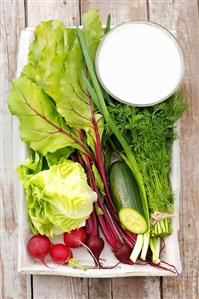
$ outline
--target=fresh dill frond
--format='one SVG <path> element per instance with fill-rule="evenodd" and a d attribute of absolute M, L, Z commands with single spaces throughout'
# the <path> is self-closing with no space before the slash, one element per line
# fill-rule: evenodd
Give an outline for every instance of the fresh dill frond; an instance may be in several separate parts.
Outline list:
<path fill-rule="evenodd" d="M 173 212 L 173 202 L 174 198 L 171 186 L 170 178 L 171 166 L 171 147 L 177 136 L 174 130 L 176 122 L 187 107 L 187 102 L 184 96 L 181 92 L 176 92 L 175 94 L 165 101 L 154 106 L 141 108 L 139 107 L 129 106 L 116 101 L 111 105 L 108 108 L 111 115 L 119 129 L 126 138 L 134 154 L 140 170 L 142 174 L 146 190 L 150 211 L 151 215 L 156 212 L 171 213 Z"/>

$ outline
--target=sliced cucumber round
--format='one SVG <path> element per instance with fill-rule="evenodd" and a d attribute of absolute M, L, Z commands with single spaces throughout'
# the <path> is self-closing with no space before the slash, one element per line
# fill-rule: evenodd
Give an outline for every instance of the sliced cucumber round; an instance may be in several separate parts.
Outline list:
<path fill-rule="evenodd" d="M 136 234 L 142 234 L 146 232 L 147 230 L 147 223 L 144 217 L 137 211 L 131 208 L 122 208 L 119 212 L 119 218 L 122 225 L 128 230 Z"/>

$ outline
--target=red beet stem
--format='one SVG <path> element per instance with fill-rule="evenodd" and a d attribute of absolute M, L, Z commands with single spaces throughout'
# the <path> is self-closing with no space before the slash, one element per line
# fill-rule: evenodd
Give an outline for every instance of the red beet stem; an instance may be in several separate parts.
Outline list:
<path fill-rule="evenodd" d="M 91 185 L 91 186 L 95 192 L 96 192 L 98 197 L 98 201 L 99 205 L 102 210 L 104 214 L 105 219 L 111 234 L 112 234 L 113 239 L 118 243 L 120 244 L 121 242 L 120 238 L 119 238 L 117 233 L 110 219 L 110 217 L 107 212 L 107 211 L 104 206 L 95 182 L 91 167 L 89 158 L 86 155 L 86 161 L 88 172 L 89 177 Z"/>
<path fill-rule="evenodd" d="M 151 262 L 149 262 L 150 265 L 156 268 L 162 269 L 170 272 L 175 274 L 179 274 L 175 267 L 173 266 L 175 269 L 175 271 L 166 267 L 163 266 L 159 264 L 155 264 Z"/>
<path fill-rule="evenodd" d="M 106 221 L 108 224 L 109 229 L 112 229 L 111 232 L 113 232 L 114 237 L 116 235 L 115 231 L 113 231 L 112 227 L 112 223 L 110 221 L 109 217 L 107 217 L 107 213 L 105 209 L 101 198 L 99 195 L 99 194 L 95 181 L 92 171 L 90 161 L 88 156 L 86 155 L 85 154 L 86 164 L 88 172 L 89 181 L 90 185 L 95 192 L 96 192 L 98 197 L 98 201 L 99 205 L 103 212 L 104 213 L 104 217 L 106 217 Z M 114 248 L 117 246 L 116 241 L 110 234 L 110 232 L 107 228 L 106 224 L 104 220 L 103 216 L 99 215 L 98 214 L 98 218 L 103 232 L 107 240 L 107 241 L 112 248 Z M 93 222 L 95 223 L 92 223 L 92 227 L 90 226 L 89 225 L 89 230 L 93 230 L 94 232 L 94 225 L 98 223 L 97 222 Z M 80 131 L 80 135 L 82 142 L 83 140 L 83 134 L 81 130 Z M 117 235 L 118 242 L 120 242 L 120 240 Z M 95 230 L 96 232 L 96 227 Z M 110 226 L 111 224 L 111 228 Z"/>
<path fill-rule="evenodd" d="M 98 269 L 102 267 L 101 266 L 98 260 L 95 255 L 94 255 L 92 251 L 85 243 L 81 243 L 83 247 L 85 247 L 90 255 L 91 255 L 95 263 L 95 265 Z"/>
<path fill-rule="evenodd" d="M 84 166 L 84 162 L 82 158 L 82 157 L 78 151 L 77 152 L 77 159 L 79 163 L 80 163 L 83 168 Z"/>
<path fill-rule="evenodd" d="M 116 211 L 115 207 L 113 203 L 109 189 L 107 178 L 105 172 L 103 160 L 103 154 L 101 144 L 100 137 L 98 129 L 97 124 L 93 110 L 93 109 L 90 97 L 88 95 L 88 103 L 90 107 L 90 110 L 92 122 L 95 134 L 96 140 L 95 142 L 96 156 L 97 167 L 101 176 L 102 180 L 103 181 L 106 193 L 106 202 L 111 214 L 115 220 L 114 223 L 116 227 L 116 231 L 118 232 L 119 231 L 123 238 L 131 248 L 133 248 L 135 244 L 136 238 L 132 238 L 134 237 L 129 233 L 121 228 L 120 229 L 120 224 Z M 114 239 L 118 241 L 118 236 L 115 232 L 114 228 L 112 231 Z M 109 226 L 112 227 L 112 226 L 113 225 Z M 107 216 L 106 219 L 107 221 Z"/>
<path fill-rule="evenodd" d="M 86 234 L 88 235 L 92 235 L 93 229 L 93 221 L 92 214 L 91 214 L 86 223 Z"/>
<path fill-rule="evenodd" d="M 106 195 L 106 198 L 107 204 L 110 210 L 115 211 L 115 207 L 113 203 L 111 198 L 110 193 L 108 186 L 107 180 L 104 168 L 103 158 L 103 154 L 101 145 L 100 136 L 97 125 L 97 122 L 94 114 L 90 96 L 88 96 L 88 103 L 90 108 L 91 118 L 96 139 L 95 142 L 96 158 L 98 169 L 102 178 L 102 182 L 103 181 L 107 197 Z"/>
<path fill-rule="evenodd" d="M 98 234 L 98 225 L 96 216 L 95 212 L 95 208 L 92 213 L 88 219 L 86 225 L 86 232 L 88 236 L 94 235 L 93 236 L 99 235 Z"/>
<path fill-rule="evenodd" d="M 113 249 L 117 247 L 115 240 L 113 240 L 113 239 L 110 235 L 110 234 L 109 230 L 108 230 L 105 222 L 103 218 L 103 216 L 98 215 L 98 217 L 103 233 L 106 238 L 107 241 L 112 248 Z"/>
<path fill-rule="evenodd" d="M 93 223 L 93 227 L 94 225 L 92 235 L 95 236 L 97 236 L 99 234 L 98 229 L 97 216 L 96 218 L 95 208 L 92 213 Z"/>
<path fill-rule="evenodd" d="M 114 217 L 113 219 L 113 224 L 118 232 L 119 232 L 120 236 L 122 236 L 122 237 L 127 244 L 132 248 L 134 247 L 136 240 L 136 235 L 132 233 L 129 232 L 121 227 L 120 226 L 118 222 Z M 109 213 L 108 209 L 106 208 L 108 213 Z"/>
<path fill-rule="evenodd" d="M 101 144 L 100 137 L 91 101 L 90 96 L 88 96 L 88 102 L 90 109 L 91 117 L 96 139 L 95 144 L 97 167 L 101 176 L 103 182 L 106 193 L 106 202 L 111 214 L 108 213 L 104 205 L 96 185 L 94 177 L 92 171 L 89 157 L 85 154 L 87 169 L 88 169 L 88 173 L 90 184 L 93 190 L 97 193 L 98 199 L 98 203 L 104 214 L 103 217 L 99 214 L 98 217 L 102 230 L 109 244 L 113 249 L 118 248 L 123 245 L 123 239 L 131 249 L 134 245 L 134 243 L 130 237 L 126 235 L 124 231 L 120 228 L 120 224 L 116 212 L 115 207 L 112 201 L 105 172 L 103 161 L 103 154 Z M 80 133 L 81 141 L 83 141 L 83 134 L 81 130 Z M 112 214 L 114 220 L 110 219 Z M 105 217 L 106 222 L 107 223 L 103 222 Z"/>
<path fill-rule="evenodd" d="M 174 265 L 172 265 L 164 261 L 161 261 L 160 264 L 162 263 L 167 265 L 168 266 L 173 268 L 175 272 L 173 272 L 179 275 L 179 273 Z"/>

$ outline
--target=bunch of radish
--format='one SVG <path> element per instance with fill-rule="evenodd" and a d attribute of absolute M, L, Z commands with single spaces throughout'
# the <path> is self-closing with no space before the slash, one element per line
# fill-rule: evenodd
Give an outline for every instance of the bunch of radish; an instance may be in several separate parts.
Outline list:
<path fill-rule="evenodd" d="M 48 237 L 44 235 L 36 235 L 31 238 L 28 243 L 27 248 L 29 255 L 33 258 L 41 261 L 45 265 L 47 266 L 45 259 L 49 253 L 54 262 L 58 264 L 68 264 L 72 266 L 78 266 L 77 262 L 73 258 L 73 254 L 70 248 L 77 248 L 82 246 L 85 247 L 93 259 L 97 268 L 102 268 L 102 267 L 99 261 L 99 256 L 104 247 L 104 241 L 99 235 L 87 238 L 87 236 L 84 228 L 79 228 L 64 234 L 64 244 L 60 243 L 56 244 L 52 244 Z M 79 269 L 83 267 L 79 265 Z"/>
<path fill-rule="evenodd" d="M 68 262 L 73 256 L 71 249 L 66 246 L 65 245 L 60 243 L 58 244 L 52 244 L 48 237 L 44 235 L 34 235 L 29 241 L 27 247 L 28 252 L 31 257 L 35 259 L 40 260 L 43 264 L 47 266 L 47 265 L 45 261 L 46 256 L 50 253 L 50 255 L 53 261 L 59 264 L 63 264 L 68 263 Z"/>

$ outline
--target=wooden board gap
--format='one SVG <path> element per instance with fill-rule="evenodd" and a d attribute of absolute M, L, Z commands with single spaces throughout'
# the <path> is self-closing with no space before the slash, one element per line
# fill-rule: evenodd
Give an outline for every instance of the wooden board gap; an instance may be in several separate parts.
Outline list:
<path fill-rule="evenodd" d="M 33 275 L 30 276 L 31 283 L 30 287 L 31 285 L 31 299 L 34 299 L 34 293 L 33 280 Z"/>
<path fill-rule="evenodd" d="M 147 14 L 147 21 L 150 21 L 150 13 L 149 0 L 146 0 L 146 4 Z"/>
<path fill-rule="evenodd" d="M 79 0 L 79 21 L 81 26 L 82 24 L 82 17 L 81 4 L 82 6 L 81 0 Z"/>
<path fill-rule="evenodd" d="M 163 277 L 160 277 L 160 299 L 163 299 Z"/>
<path fill-rule="evenodd" d="M 28 5 L 27 0 L 24 0 L 24 14 L 25 28 L 28 26 Z"/>

